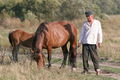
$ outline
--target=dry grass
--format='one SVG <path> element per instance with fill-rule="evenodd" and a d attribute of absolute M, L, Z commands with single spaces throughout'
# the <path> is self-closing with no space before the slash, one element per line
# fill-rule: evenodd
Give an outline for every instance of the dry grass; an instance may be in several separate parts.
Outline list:
<path fill-rule="evenodd" d="M 34 61 L 32 65 L 30 65 L 30 60 L 25 57 L 27 56 L 23 56 L 19 59 L 21 59 L 19 63 L 12 63 L 8 55 L 7 58 L 5 58 L 4 62 L 5 63 L 0 65 L 0 80 L 114 80 L 116 79 L 101 76 L 89 75 L 82 75 L 80 74 L 81 70 L 79 70 L 76 72 L 75 73 L 71 72 L 70 68 L 60 69 L 58 68 L 60 67 L 53 66 L 50 70 L 46 68 L 42 69 L 41 70 L 37 69 L 36 63 Z M 103 31 L 103 46 L 99 49 L 100 57 L 106 58 L 109 60 L 116 61 L 120 62 L 120 29 L 119 18 L 120 20 L 120 15 L 116 15 L 114 16 L 110 16 L 110 18 L 105 20 L 101 20 Z M 13 18 L 13 21 L 17 21 L 13 23 L 11 19 L 10 20 L 11 22 L 7 21 L 3 23 L 5 24 L 0 25 L 0 35 L 2 36 L 0 39 L 0 46 L 4 47 L 5 48 L 9 48 L 10 45 L 8 39 L 8 34 L 11 30 L 16 29 L 20 29 L 24 30 L 28 32 L 34 32 L 38 26 L 39 25 L 38 22 L 34 24 L 34 22 L 25 21 L 25 22 L 19 22 L 19 20 L 14 20 Z M 82 22 L 85 19 L 75 20 L 74 19 L 73 23 L 76 24 L 79 30 L 77 31 L 80 31 Z M 57 51 L 58 49 L 57 50 L 53 50 L 54 53 L 61 53 L 61 51 Z M 77 51 L 80 53 L 81 52 L 81 48 L 80 47 Z M 6 53 L 11 55 L 11 51 L 10 51 Z M 3 28 L 4 25 L 7 25 L 7 28 Z M 23 26 L 21 26 L 21 23 L 22 23 Z M 25 27 L 26 26 L 28 27 Z"/>
<path fill-rule="evenodd" d="M 21 56 L 21 59 L 24 58 L 24 60 L 19 60 L 19 63 L 13 63 L 10 61 L 4 61 L 4 63 L 0 65 L 0 80 L 115 80 L 115 79 L 107 77 L 100 76 L 96 76 L 94 72 L 93 75 L 82 75 L 80 74 L 81 70 L 78 69 L 77 72 L 73 72 L 69 69 L 71 68 L 69 67 L 63 69 L 59 69 L 60 64 L 55 65 L 57 66 L 53 65 L 51 69 L 49 69 L 46 67 L 47 68 L 38 69 L 35 62 L 32 63 L 32 65 L 30 65 L 30 60 L 26 58 L 28 57 L 21 55 L 18 56 L 20 56 L 19 59 Z"/>
<path fill-rule="evenodd" d="M 114 60 L 120 60 L 120 54 L 119 56 L 120 50 L 120 24 L 119 23 L 120 15 L 115 15 L 117 16 L 110 16 L 110 19 L 108 20 L 104 20 L 102 21 L 103 31 L 103 36 L 104 34 L 103 38 L 104 36 L 103 40 L 104 38 L 103 43 L 103 47 L 101 48 L 100 55 L 104 57 L 107 56 L 105 57 L 112 58 Z"/>

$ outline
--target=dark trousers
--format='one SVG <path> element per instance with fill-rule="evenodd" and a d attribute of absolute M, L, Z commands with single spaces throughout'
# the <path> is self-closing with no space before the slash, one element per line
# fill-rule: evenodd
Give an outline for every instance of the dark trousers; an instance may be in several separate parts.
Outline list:
<path fill-rule="evenodd" d="M 89 66 L 88 62 L 89 54 L 90 56 L 94 66 L 95 72 L 97 68 L 98 70 L 99 68 L 99 62 L 98 64 L 99 58 L 97 52 L 97 46 L 94 44 L 83 44 L 82 47 L 82 52 L 83 64 L 84 70 L 87 71 L 89 70 Z"/>

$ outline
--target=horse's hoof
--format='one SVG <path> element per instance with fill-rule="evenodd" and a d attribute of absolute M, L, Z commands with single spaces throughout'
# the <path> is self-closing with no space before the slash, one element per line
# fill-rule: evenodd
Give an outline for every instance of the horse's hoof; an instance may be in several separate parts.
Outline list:
<path fill-rule="evenodd" d="M 59 68 L 61 69 L 67 67 L 65 65 L 61 65 Z"/>
<path fill-rule="evenodd" d="M 76 72 L 77 71 L 76 68 L 72 68 L 72 71 Z"/>
<path fill-rule="evenodd" d="M 61 67 L 60 65 L 59 69 L 63 68 Z"/>
<path fill-rule="evenodd" d="M 48 68 L 51 68 L 51 65 L 49 63 Z"/>

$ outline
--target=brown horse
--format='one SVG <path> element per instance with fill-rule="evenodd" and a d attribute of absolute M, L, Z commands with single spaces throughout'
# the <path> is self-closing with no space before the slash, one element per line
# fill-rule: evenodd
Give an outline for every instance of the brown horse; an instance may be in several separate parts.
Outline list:
<path fill-rule="evenodd" d="M 20 45 L 24 46 L 25 47 L 32 48 L 32 42 L 34 34 L 32 32 L 31 34 L 23 31 L 21 30 L 17 30 L 10 32 L 8 37 L 9 39 L 9 41 L 11 45 L 13 48 L 12 53 L 13 59 L 14 61 L 18 61 L 18 53 Z"/>
<path fill-rule="evenodd" d="M 33 47 L 32 49 L 35 51 L 34 56 L 35 54 L 35 59 L 37 63 L 38 67 L 43 67 L 45 63 L 43 62 L 45 62 L 44 59 L 44 55 L 42 54 L 42 50 L 43 48 L 47 49 L 48 57 L 48 67 L 52 66 L 51 65 L 51 54 L 52 48 L 56 48 L 61 47 L 63 52 L 64 57 L 63 60 L 62 64 L 60 68 L 65 66 L 66 64 L 66 62 L 68 54 L 69 52 L 69 61 L 73 69 L 74 68 L 76 67 L 76 54 L 77 38 L 77 29 L 72 23 L 68 22 L 52 22 L 50 23 L 41 23 L 37 30 L 36 29 L 35 35 L 33 39 L 33 44 L 32 48 Z M 67 43 L 70 42 L 70 47 L 68 52 L 67 46 Z"/>

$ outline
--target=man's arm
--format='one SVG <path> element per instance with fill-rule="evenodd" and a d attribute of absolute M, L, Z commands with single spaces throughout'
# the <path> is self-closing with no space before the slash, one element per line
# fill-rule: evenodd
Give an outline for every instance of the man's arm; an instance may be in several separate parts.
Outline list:
<path fill-rule="evenodd" d="M 82 28 L 80 34 L 79 40 L 78 43 L 78 47 L 80 47 L 81 46 L 84 35 L 84 30 L 85 32 L 84 25 L 83 23 Z"/>
<path fill-rule="evenodd" d="M 99 21 L 99 25 L 98 36 L 98 47 L 101 47 L 102 45 L 103 36 L 102 32 L 101 23 Z"/>

